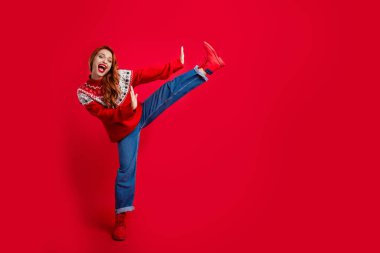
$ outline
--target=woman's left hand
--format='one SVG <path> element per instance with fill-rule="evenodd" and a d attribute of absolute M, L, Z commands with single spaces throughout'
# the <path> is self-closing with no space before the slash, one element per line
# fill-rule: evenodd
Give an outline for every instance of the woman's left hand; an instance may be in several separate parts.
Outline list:
<path fill-rule="evenodd" d="M 184 51 L 183 46 L 181 46 L 181 50 L 180 59 L 181 63 L 184 64 Z"/>
<path fill-rule="evenodd" d="M 134 90 L 132 84 L 130 87 L 131 91 L 130 89 L 131 99 L 131 106 L 134 111 L 137 108 L 138 102 L 137 98 L 138 94 L 136 93 L 135 95 Z"/>

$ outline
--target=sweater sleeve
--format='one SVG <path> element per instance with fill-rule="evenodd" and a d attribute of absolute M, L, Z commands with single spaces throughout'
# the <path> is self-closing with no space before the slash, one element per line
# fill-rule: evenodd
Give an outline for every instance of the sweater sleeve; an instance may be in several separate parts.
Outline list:
<path fill-rule="evenodd" d="M 132 86 L 134 87 L 141 84 L 146 83 L 157 80 L 164 80 L 170 77 L 170 75 L 171 75 L 179 70 L 185 66 L 181 63 L 180 58 L 176 58 L 178 59 L 173 60 L 168 63 L 161 65 L 154 65 L 147 68 L 140 69 L 134 70 L 132 72 Z"/>
<path fill-rule="evenodd" d="M 120 106 L 114 109 L 112 108 L 106 108 L 102 105 L 95 101 L 91 101 L 91 102 L 85 105 L 84 105 L 87 110 L 88 111 L 94 116 L 105 122 L 113 123 L 114 122 L 121 122 L 130 118 L 135 114 L 136 110 L 134 110 L 129 106 Z"/>

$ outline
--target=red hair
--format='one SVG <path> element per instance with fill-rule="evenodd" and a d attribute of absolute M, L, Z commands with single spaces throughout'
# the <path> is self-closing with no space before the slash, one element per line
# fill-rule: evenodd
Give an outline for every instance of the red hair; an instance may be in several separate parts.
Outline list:
<path fill-rule="evenodd" d="M 114 51 L 108 46 L 106 44 L 95 49 L 92 53 L 88 61 L 89 65 L 90 72 L 92 72 L 92 69 L 93 61 L 97 54 L 100 50 L 105 49 L 111 52 L 112 56 L 112 64 L 110 69 L 108 73 L 104 76 L 103 77 L 101 81 L 102 82 L 102 86 L 101 90 L 103 95 L 103 101 L 106 103 L 107 107 L 114 108 L 118 107 L 117 106 L 116 101 L 118 98 L 121 92 L 118 84 L 119 84 L 118 64 Z"/>

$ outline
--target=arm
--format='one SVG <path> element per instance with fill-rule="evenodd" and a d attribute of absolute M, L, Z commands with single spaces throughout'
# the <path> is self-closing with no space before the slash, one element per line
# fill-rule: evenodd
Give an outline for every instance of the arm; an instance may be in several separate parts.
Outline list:
<path fill-rule="evenodd" d="M 136 110 L 134 110 L 129 106 L 120 106 L 114 109 L 112 108 L 106 108 L 97 102 L 93 101 L 89 103 L 85 105 L 84 105 L 87 110 L 88 111 L 94 116 L 105 122 L 120 122 L 126 120 L 130 118 L 135 114 Z"/>
<path fill-rule="evenodd" d="M 180 58 L 173 60 L 163 65 L 157 65 L 149 67 L 150 68 L 139 69 L 132 71 L 132 86 L 134 87 L 141 84 L 146 83 L 157 80 L 164 80 L 168 78 L 170 78 L 168 77 L 184 67 L 184 64 L 182 63 Z"/>

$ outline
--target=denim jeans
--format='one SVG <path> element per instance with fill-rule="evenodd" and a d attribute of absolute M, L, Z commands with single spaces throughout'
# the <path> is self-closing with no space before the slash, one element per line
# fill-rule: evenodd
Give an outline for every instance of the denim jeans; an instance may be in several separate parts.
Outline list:
<path fill-rule="evenodd" d="M 136 166 L 140 134 L 141 130 L 147 126 L 166 109 L 190 91 L 209 79 L 199 71 L 198 66 L 193 69 L 178 76 L 172 80 L 165 83 L 142 103 L 142 116 L 136 128 L 127 136 L 122 139 L 118 144 L 119 161 L 120 166 L 117 172 L 115 184 L 115 209 L 116 213 L 120 213 L 134 210 L 133 202 L 135 193 Z"/>

